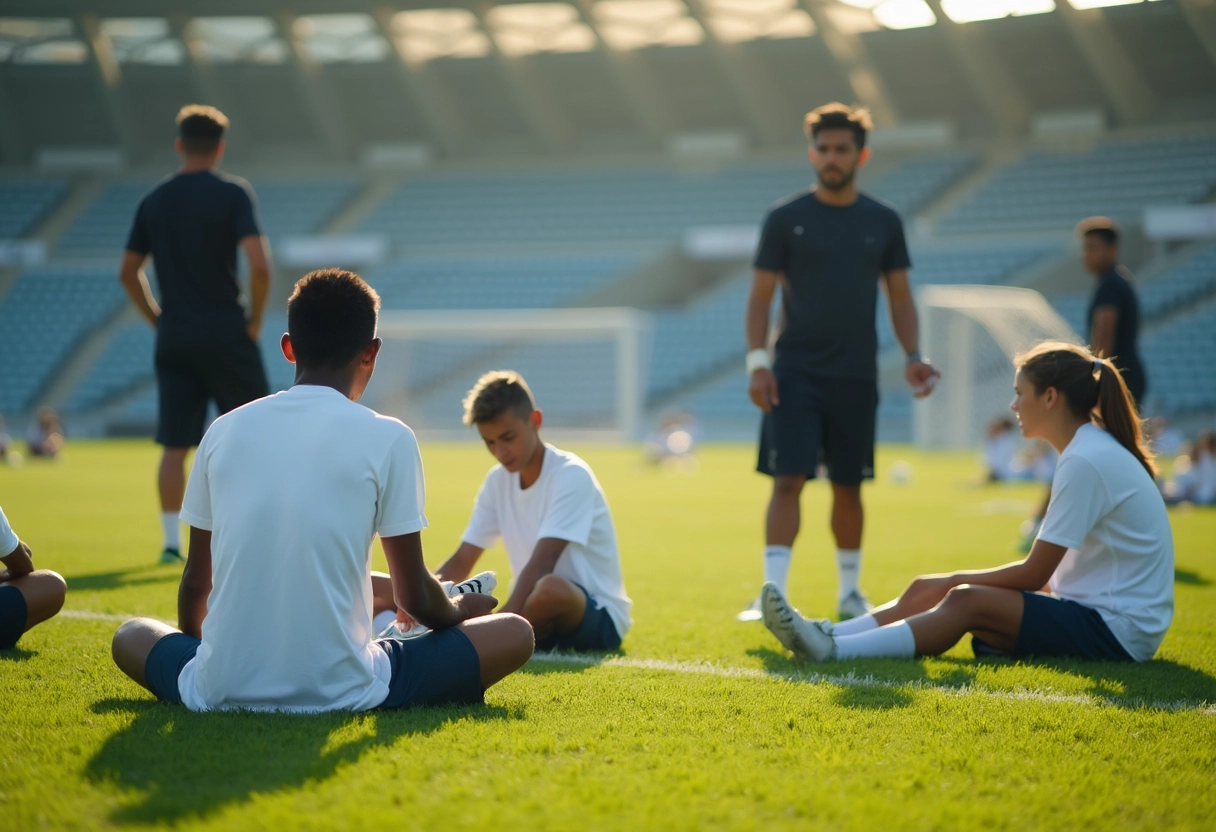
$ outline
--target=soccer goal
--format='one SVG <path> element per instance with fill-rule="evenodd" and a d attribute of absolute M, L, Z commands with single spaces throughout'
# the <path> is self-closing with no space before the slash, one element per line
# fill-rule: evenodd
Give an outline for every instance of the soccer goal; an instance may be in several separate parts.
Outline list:
<path fill-rule="evenodd" d="M 981 443 L 986 425 L 994 418 L 1009 414 L 1009 405 L 1013 397 L 1013 357 L 1044 339 L 1082 343 L 1080 338 L 1039 292 L 1025 288 L 977 285 L 925 286 L 918 291 L 922 350 L 943 374 L 933 394 L 913 404 L 913 442 L 922 447 L 974 447 Z"/>
<path fill-rule="evenodd" d="M 483 373 L 493 370 L 516 370 L 526 378 L 545 416 L 545 427 L 551 432 L 621 441 L 639 436 L 645 399 L 652 330 L 650 315 L 631 308 L 573 308 L 569 309 L 501 310 L 388 311 L 380 315 L 379 333 L 384 342 L 377 369 L 363 401 L 372 408 L 402 419 L 417 431 L 439 438 L 468 436 L 470 430 L 462 425 L 462 398 Z"/>

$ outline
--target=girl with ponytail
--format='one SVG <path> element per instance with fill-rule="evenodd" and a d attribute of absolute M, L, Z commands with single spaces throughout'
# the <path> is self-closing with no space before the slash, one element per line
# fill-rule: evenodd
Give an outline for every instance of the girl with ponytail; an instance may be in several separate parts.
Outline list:
<path fill-rule="evenodd" d="M 1039 535 L 1026 559 L 996 568 L 917 577 L 900 597 L 869 614 L 839 624 L 805 619 L 785 601 L 774 584 L 766 584 L 761 594 L 765 625 L 802 661 L 868 657 L 909 657 L 942 653 L 970 632 L 976 654 L 1055 656 L 1122 661 L 1146 661 L 1154 655 L 1171 622 L 1173 609 L 1173 540 L 1164 502 L 1155 484 L 1156 466 L 1142 435 L 1140 417 L 1119 369 L 1080 346 L 1059 342 L 1043 342 L 1016 359 L 1014 410 L 1025 437 L 1045 439 L 1060 452 L 1051 498 Z"/>

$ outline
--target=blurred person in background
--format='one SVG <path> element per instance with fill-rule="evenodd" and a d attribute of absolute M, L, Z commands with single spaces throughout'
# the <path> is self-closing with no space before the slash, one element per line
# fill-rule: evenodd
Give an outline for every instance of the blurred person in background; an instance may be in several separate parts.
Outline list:
<path fill-rule="evenodd" d="M 224 151 L 228 118 L 214 107 L 191 105 L 182 108 L 177 117 L 179 135 L 174 145 L 182 160 L 181 168 L 154 187 L 139 203 L 122 260 L 119 277 L 137 309 L 157 331 L 155 362 L 159 399 L 156 442 L 164 447 L 157 477 L 164 539 L 160 563 L 182 563 L 179 514 L 185 489 L 185 460 L 190 449 L 198 445 L 204 433 L 208 403 L 214 400 L 220 415 L 270 393 L 258 341 L 270 283 L 269 249 L 261 230 L 253 190 L 247 181 L 216 169 Z M 237 266 L 237 250 L 245 251 L 250 273 L 249 305 L 243 304 Z M 154 299 L 144 268 L 150 258 L 154 262 L 160 300 Z"/>
<path fill-rule="evenodd" d="M 26 434 L 27 448 L 30 456 L 52 459 L 56 458 L 63 445 L 64 439 L 64 432 L 58 416 L 54 410 L 48 406 L 44 406 L 38 409 L 36 418 L 31 424 Z"/>

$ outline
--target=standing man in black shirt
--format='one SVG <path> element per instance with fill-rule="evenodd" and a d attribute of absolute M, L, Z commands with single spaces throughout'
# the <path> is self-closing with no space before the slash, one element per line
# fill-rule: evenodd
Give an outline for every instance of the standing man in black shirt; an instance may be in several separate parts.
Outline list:
<path fill-rule="evenodd" d="M 843 619 L 864 615 L 871 608 L 859 585 L 863 515 L 860 483 L 873 477 L 876 408 L 878 404 L 876 306 L 880 282 L 887 294 L 893 327 L 907 356 L 906 377 L 918 397 L 929 394 L 939 373 L 918 353 L 918 322 L 907 274 L 910 265 L 901 220 L 891 207 L 857 191 L 854 179 L 871 154 L 865 143 L 871 124 L 868 112 L 833 102 L 807 114 L 804 129 L 811 144 L 809 158 L 817 173 L 818 185 L 777 203 L 764 221 L 746 313 L 750 398 L 763 412 L 758 470 L 773 477 L 773 490 L 766 517 L 765 579 L 785 594 L 792 546 L 800 527 L 800 495 L 806 480 L 815 477 L 820 464 L 825 464 L 833 495 L 831 526 L 836 542 L 839 577 L 838 614 Z M 782 291 L 781 325 L 772 362 L 767 349 L 771 302 L 778 285 Z M 741 620 L 759 620 L 763 614 L 758 600 L 737 616 Z"/>
<path fill-rule="evenodd" d="M 1094 355 L 1109 358 L 1118 367 L 1137 405 L 1142 404 L 1147 388 L 1147 381 L 1137 348 L 1139 321 L 1139 306 L 1136 293 L 1131 284 L 1132 273 L 1119 263 L 1119 227 L 1113 220 L 1105 217 L 1091 217 L 1082 221 L 1076 229 L 1082 245 L 1082 258 L 1085 268 L 1096 277 L 1097 285 L 1088 310 L 1089 344 Z"/>
<path fill-rule="evenodd" d="M 163 446 L 158 481 L 165 540 L 161 563 L 181 563 L 179 517 L 185 486 L 185 459 L 190 448 L 197 446 L 203 435 L 208 402 L 214 400 L 221 414 L 268 394 L 268 382 L 257 343 L 270 283 L 270 253 L 259 226 L 252 187 L 244 180 L 218 171 L 228 119 L 214 107 L 192 105 L 182 108 L 177 117 L 179 136 L 174 144 L 183 161 L 179 171 L 158 183 L 139 203 L 122 261 L 119 277 L 135 305 L 157 332 L 155 363 L 159 393 L 159 414 L 156 441 Z M 245 251 L 250 271 L 249 304 L 243 305 L 237 270 L 237 249 Z M 144 269 L 150 255 L 155 266 L 160 302 L 153 297 Z"/>

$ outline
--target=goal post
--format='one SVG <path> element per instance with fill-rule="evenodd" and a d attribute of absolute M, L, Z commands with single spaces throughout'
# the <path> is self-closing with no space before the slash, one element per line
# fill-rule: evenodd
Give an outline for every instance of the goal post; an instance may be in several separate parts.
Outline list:
<path fill-rule="evenodd" d="M 483 373 L 493 370 L 516 370 L 524 376 L 537 398 L 549 432 L 615 441 L 635 440 L 641 433 L 652 335 L 651 315 L 629 307 L 505 310 L 384 311 L 380 315 L 378 332 L 384 343 L 375 374 L 363 400 L 373 409 L 400 418 L 417 431 L 441 438 L 467 437 L 470 430 L 461 425 L 461 399 Z"/>
<path fill-rule="evenodd" d="M 1043 340 L 1057 340 L 1080 344 L 1080 338 L 1039 292 L 1027 288 L 983 285 L 926 285 L 918 291 L 917 302 L 921 325 L 921 350 L 943 374 L 933 394 L 915 402 L 913 410 L 913 437 L 915 445 L 928 448 L 966 448 L 981 445 L 986 425 L 997 416 L 1008 415 L 1013 393 L 1013 357 Z"/>

